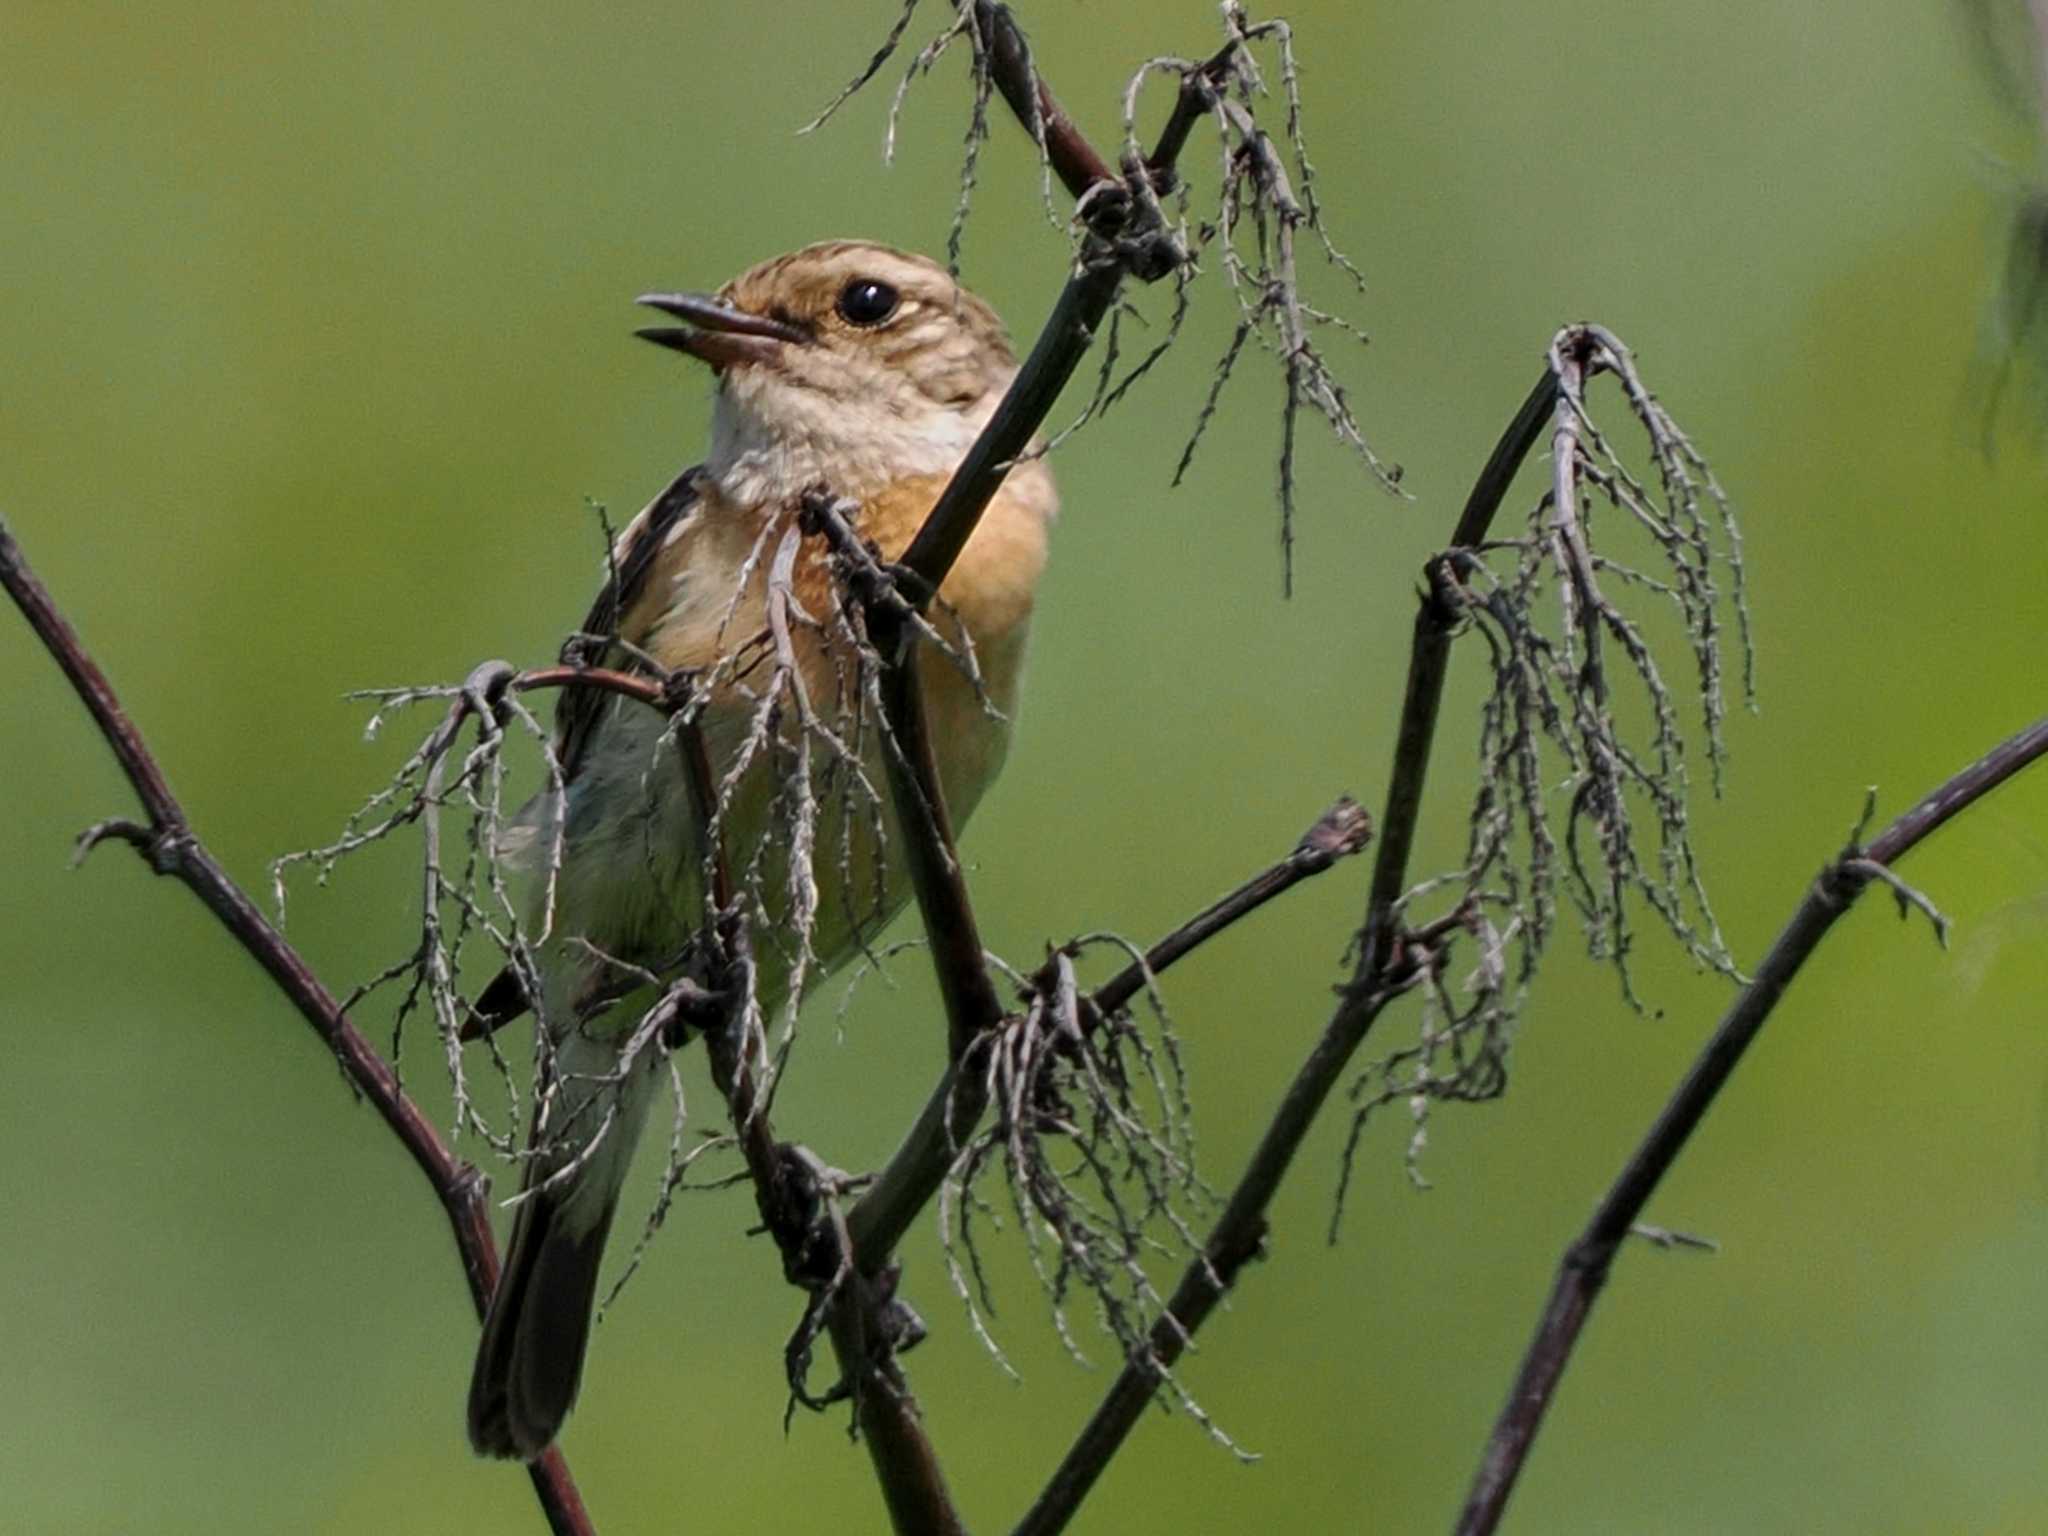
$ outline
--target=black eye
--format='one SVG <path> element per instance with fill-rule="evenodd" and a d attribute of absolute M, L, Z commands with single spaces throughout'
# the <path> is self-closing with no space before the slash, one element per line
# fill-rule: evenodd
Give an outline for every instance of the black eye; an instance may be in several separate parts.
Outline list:
<path fill-rule="evenodd" d="M 879 325 L 894 315 L 900 301 L 899 293 L 893 286 L 875 279 L 857 278 L 848 283 L 839 296 L 836 307 L 839 315 L 850 324 L 863 327 Z"/>

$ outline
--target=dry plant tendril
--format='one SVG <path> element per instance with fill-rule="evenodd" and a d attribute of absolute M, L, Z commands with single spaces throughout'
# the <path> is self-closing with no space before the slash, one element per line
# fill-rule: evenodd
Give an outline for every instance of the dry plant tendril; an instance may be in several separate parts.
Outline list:
<path fill-rule="evenodd" d="M 1547 354 L 1557 387 L 1551 484 L 1531 509 L 1522 534 L 1443 555 L 1430 570 L 1438 598 L 1457 609 L 1485 644 L 1492 683 L 1480 707 L 1477 780 L 1463 868 L 1407 892 L 1403 920 L 1439 892 L 1455 893 L 1449 912 L 1406 930 L 1409 984 L 1423 993 L 1416 1038 L 1372 1063 L 1350 1086 L 1355 1111 L 1343 1158 L 1333 1235 L 1366 1121 L 1387 1104 L 1406 1102 L 1412 1122 L 1404 1163 L 1418 1184 L 1432 1107 L 1445 1101 L 1487 1101 L 1504 1091 L 1516 1018 L 1556 922 L 1560 891 L 1580 924 L 1590 955 L 1612 966 L 1626 1000 L 1642 1009 L 1629 964 L 1636 937 L 1632 907 L 1643 906 L 1696 964 L 1740 982 L 1703 884 L 1692 839 L 1690 754 L 1678 692 L 1659 667 L 1641 615 L 1614 595 L 1625 591 L 1673 614 L 1692 658 L 1701 747 L 1717 795 L 1725 762 L 1727 621 L 1734 619 L 1744 699 L 1754 708 L 1754 658 L 1736 513 L 1704 457 L 1643 381 L 1627 348 L 1606 329 L 1585 324 L 1561 331 Z M 1639 476 L 1588 410 L 1585 386 L 1599 375 L 1614 379 L 1637 429 L 1651 475 Z M 1648 570 L 1594 549 L 1594 511 L 1603 506 L 1652 548 Z M 1474 955 L 1454 986 L 1450 940 L 1467 937 Z"/>

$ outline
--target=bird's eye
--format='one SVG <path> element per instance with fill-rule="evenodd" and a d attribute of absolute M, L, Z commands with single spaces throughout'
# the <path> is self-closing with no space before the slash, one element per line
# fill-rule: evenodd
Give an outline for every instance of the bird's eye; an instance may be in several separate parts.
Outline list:
<path fill-rule="evenodd" d="M 900 295 L 893 286 L 875 279 L 857 278 L 848 283 L 839 296 L 836 307 L 839 315 L 850 324 L 862 327 L 870 327 L 882 324 L 894 314 L 900 302 Z"/>

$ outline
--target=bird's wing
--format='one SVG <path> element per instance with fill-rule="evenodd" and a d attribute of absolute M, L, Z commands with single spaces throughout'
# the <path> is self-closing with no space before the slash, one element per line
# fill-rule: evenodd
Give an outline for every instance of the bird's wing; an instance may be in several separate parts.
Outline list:
<path fill-rule="evenodd" d="M 636 662 L 611 645 L 621 618 L 640 596 L 661 549 L 700 506 L 703 465 L 687 468 L 636 517 L 620 535 L 612 551 L 611 572 L 593 602 L 577 637 L 565 645 L 562 659 L 639 670 Z M 595 727 L 611 699 L 597 688 L 565 688 L 557 707 L 555 748 L 565 783 L 575 778 Z"/>
<path fill-rule="evenodd" d="M 636 661 L 611 643 L 621 618 L 641 594 L 661 550 L 701 505 L 702 465 L 683 470 L 620 534 L 611 552 L 611 568 L 578 633 L 563 648 L 563 662 L 639 669 Z M 556 711 L 555 750 L 565 786 L 576 777 L 589 744 L 612 696 L 590 686 L 563 689 Z M 507 966 L 483 989 L 459 1032 L 464 1040 L 482 1037 L 520 1016 L 530 1004 L 516 970 Z"/>

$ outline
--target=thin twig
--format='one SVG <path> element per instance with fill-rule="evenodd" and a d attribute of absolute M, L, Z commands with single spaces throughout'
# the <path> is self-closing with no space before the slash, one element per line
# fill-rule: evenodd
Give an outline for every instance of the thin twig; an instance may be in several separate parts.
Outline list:
<path fill-rule="evenodd" d="M 1371 817 L 1349 797 L 1342 797 L 1323 815 L 1288 855 L 1175 929 L 1115 976 L 1096 988 L 1087 1001 L 1096 1016 L 1116 1013 L 1162 972 L 1206 941 L 1311 875 L 1326 871 L 1336 860 L 1361 852 L 1372 836 Z"/>
<path fill-rule="evenodd" d="M 1943 783 L 1863 848 L 1852 845 L 1825 867 L 1605 1196 L 1586 1228 L 1564 1253 L 1551 1293 L 1509 1397 L 1493 1429 L 1457 1528 L 1459 1536 L 1484 1536 L 1495 1529 L 1580 1334 L 1622 1242 L 1807 959 L 1874 878 L 1899 889 L 1889 868 L 1955 816 L 2048 753 L 2048 719 L 2042 719 Z"/>
<path fill-rule="evenodd" d="M 337 1058 L 350 1083 L 375 1109 L 404 1147 L 444 1208 L 479 1319 L 498 1280 L 498 1258 L 488 1216 L 487 1182 L 475 1168 L 455 1157 L 417 1106 L 402 1092 L 392 1069 L 350 1024 L 324 985 L 199 841 L 149 749 L 107 680 L 32 569 L 4 520 L 0 520 L 0 583 L 49 651 L 92 717 L 143 806 L 148 822 L 101 822 L 80 844 L 84 851 L 111 836 L 130 842 L 155 872 L 180 879 L 257 962 Z M 558 1447 L 528 1467 L 538 1499 L 556 1536 L 588 1536 L 594 1529 Z"/>

